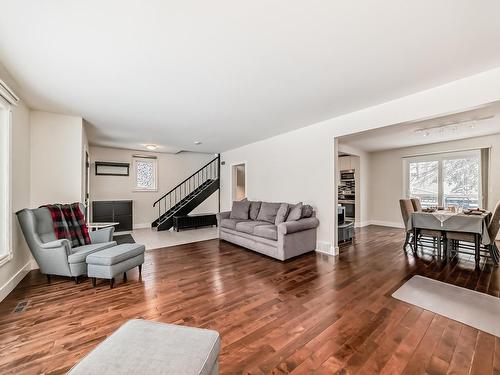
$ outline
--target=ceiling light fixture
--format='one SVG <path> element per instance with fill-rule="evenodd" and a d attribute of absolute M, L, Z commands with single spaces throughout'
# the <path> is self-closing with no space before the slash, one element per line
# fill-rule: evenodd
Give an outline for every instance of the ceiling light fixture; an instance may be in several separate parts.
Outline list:
<path fill-rule="evenodd" d="M 425 137 L 436 134 L 440 136 L 444 135 L 448 132 L 452 132 L 454 133 L 465 127 L 472 129 L 476 128 L 477 122 L 493 118 L 494 116 L 489 116 L 481 118 L 466 120 L 458 120 L 445 124 L 441 124 L 437 126 L 426 128 L 422 128 L 414 130 L 415 133 L 420 134 Z"/>
<path fill-rule="evenodd" d="M 158 147 L 157 145 L 152 144 L 148 144 L 144 146 L 147 147 L 145 148 L 151 151 L 155 151 Z"/>

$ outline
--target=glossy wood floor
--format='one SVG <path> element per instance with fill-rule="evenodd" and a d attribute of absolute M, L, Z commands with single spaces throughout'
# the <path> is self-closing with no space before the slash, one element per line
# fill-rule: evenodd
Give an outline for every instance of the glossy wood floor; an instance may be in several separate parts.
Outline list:
<path fill-rule="evenodd" d="M 402 253 L 403 234 L 401 230 L 371 226 L 359 231 L 355 245 L 343 247 L 340 257 L 331 257 L 313 253 L 283 263 L 217 240 L 212 240 L 147 252 L 142 282 L 137 282 L 137 270 L 130 271 L 127 284 L 118 283 L 112 291 L 104 281 L 94 290 L 87 279 L 78 286 L 68 279 L 56 278 L 50 286 L 38 271 L 31 272 L 7 299 L 0 303 L 0 374 L 63 373 L 128 319 L 141 318 L 218 330 L 222 335 L 221 374 L 330 374 L 334 373 L 371 374 L 445 374 L 500 374 L 500 339 L 456 322 L 393 299 L 390 294 L 416 273 L 500 297 L 500 270 L 482 262 L 482 272 L 474 272 L 472 259 L 455 260 L 445 267 L 428 254 L 417 258 Z M 21 300 L 29 303 L 24 312 L 13 313 L 15 306 Z"/>

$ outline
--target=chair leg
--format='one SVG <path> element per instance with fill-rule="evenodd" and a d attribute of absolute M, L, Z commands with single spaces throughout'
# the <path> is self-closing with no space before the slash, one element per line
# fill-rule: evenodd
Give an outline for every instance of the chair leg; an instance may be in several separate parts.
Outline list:
<path fill-rule="evenodd" d="M 51 275 L 49 274 L 46 275 L 47 279 L 47 281 L 50 285 L 51 281 Z"/>
<path fill-rule="evenodd" d="M 127 280 L 127 274 L 128 273 L 124 272 L 123 277 L 123 281 L 126 282 Z"/>
<path fill-rule="evenodd" d="M 92 287 L 95 288 L 96 284 L 96 278 L 94 277 L 91 278 Z"/>
<path fill-rule="evenodd" d="M 75 276 L 74 279 L 75 284 L 79 284 L 79 276 Z"/>
<path fill-rule="evenodd" d="M 407 232 L 405 237 L 405 241 L 403 246 L 403 250 L 406 254 L 407 245 L 408 247 L 410 240 L 410 234 L 411 233 Z"/>
<path fill-rule="evenodd" d="M 475 264 L 476 270 L 480 268 L 479 266 L 480 260 L 480 239 L 478 234 L 475 234 Z"/>
<path fill-rule="evenodd" d="M 114 278 L 111 278 L 110 281 L 110 289 L 112 289 L 114 284 Z"/>
<path fill-rule="evenodd" d="M 142 274 L 142 264 L 138 266 L 139 272 L 139 276 L 143 275 Z"/>

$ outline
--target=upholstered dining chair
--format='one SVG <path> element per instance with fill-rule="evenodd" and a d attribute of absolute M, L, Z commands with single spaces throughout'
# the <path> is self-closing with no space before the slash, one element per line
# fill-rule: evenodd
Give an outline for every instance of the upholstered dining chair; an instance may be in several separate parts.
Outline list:
<path fill-rule="evenodd" d="M 400 199 L 400 205 L 406 232 L 405 245 L 404 243 L 403 248 L 406 252 L 406 247 L 409 243 L 415 255 L 417 251 L 412 244 L 413 231 L 409 229 L 410 225 L 409 221 L 412 213 L 417 211 L 415 208 L 415 203 L 410 199 Z M 432 247 L 434 250 L 437 246 L 438 253 L 441 253 L 441 241 L 444 237 L 440 231 L 428 229 L 418 229 L 417 234 L 417 239 L 421 246 L 423 246 L 423 242 L 427 242 L 423 240 L 422 241 L 422 237 L 427 237 L 432 239 Z M 421 203 L 418 201 L 418 205 Z M 421 205 L 420 208 L 421 211 Z"/>
<path fill-rule="evenodd" d="M 414 209 L 411 201 L 407 199 L 400 199 L 399 202 L 405 229 L 405 241 L 403 245 L 403 250 L 405 253 L 408 245 L 409 245 L 415 255 L 416 249 L 413 248 L 412 241 L 412 236 L 413 232 L 410 226 L 410 222 L 411 215 L 414 211 Z"/>
<path fill-rule="evenodd" d="M 422 207 L 421 202 L 419 198 L 412 198 L 410 199 L 413 206 L 414 211 L 417 212 L 422 211 Z"/>
<path fill-rule="evenodd" d="M 493 211 L 492 216 L 488 225 L 488 234 L 491 242 L 483 247 L 489 252 L 490 257 L 495 265 L 498 265 L 499 261 L 499 252 L 497 247 L 495 241 L 500 229 L 500 200 L 496 205 Z M 475 238 L 474 234 L 467 233 L 461 232 L 446 232 L 446 241 L 453 241 L 453 248 L 460 248 L 462 247 L 468 249 L 472 246 L 463 246 L 462 242 L 474 244 L 475 242 Z M 476 256 L 480 256 L 480 254 L 475 254 Z"/>
<path fill-rule="evenodd" d="M 49 209 L 45 207 L 34 209 L 24 209 L 16 213 L 23 233 L 29 248 L 39 266 L 41 273 L 46 275 L 50 283 L 50 275 L 66 276 L 73 277 L 78 284 L 78 276 L 87 274 L 86 256 L 92 253 L 109 247 L 116 246 L 116 242 L 113 239 L 114 228 L 112 227 L 90 232 L 91 244 L 76 247 L 72 247 L 71 242 L 66 239 L 57 239 L 55 233 L 51 215 Z M 83 205 L 79 205 L 84 213 Z"/>

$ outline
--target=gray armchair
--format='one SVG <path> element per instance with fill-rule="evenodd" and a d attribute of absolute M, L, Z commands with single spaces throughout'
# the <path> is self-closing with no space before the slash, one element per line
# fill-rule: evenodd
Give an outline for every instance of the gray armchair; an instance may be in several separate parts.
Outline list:
<path fill-rule="evenodd" d="M 74 277 L 78 283 L 78 276 L 87 274 L 86 256 L 90 254 L 116 245 L 116 241 L 112 241 L 114 228 L 112 227 L 90 232 L 91 244 L 72 248 L 70 241 L 66 239 L 56 239 L 51 216 L 47 208 L 42 207 L 37 209 L 24 209 L 16 213 L 23 233 L 29 247 L 43 274 L 46 274 L 50 282 L 50 275 L 54 275 Z M 82 212 L 85 212 L 81 205 Z"/>

